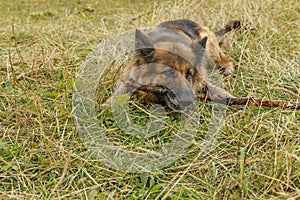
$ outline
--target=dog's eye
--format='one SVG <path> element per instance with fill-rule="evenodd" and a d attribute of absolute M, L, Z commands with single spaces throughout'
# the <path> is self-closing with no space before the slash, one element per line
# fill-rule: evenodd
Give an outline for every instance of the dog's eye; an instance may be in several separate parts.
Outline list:
<path fill-rule="evenodd" d="M 186 75 L 186 79 L 189 81 L 191 81 L 194 74 L 194 69 L 193 68 L 189 68 L 187 71 Z"/>

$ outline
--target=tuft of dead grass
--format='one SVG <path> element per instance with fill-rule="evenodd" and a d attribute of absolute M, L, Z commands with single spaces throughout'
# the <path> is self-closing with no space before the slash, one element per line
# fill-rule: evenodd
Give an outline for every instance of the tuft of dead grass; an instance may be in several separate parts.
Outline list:
<path fill-rule="evenodd" d="M 298 95 L 300 94 L 300 39 L 299 35 L 300 19 L 300 2 L 287 0 L 263 1 L 226 0 L 222 1 L 88 1 L 84 0 L 76 1 L 20 1 L 0 2 L 1 17 L 0 41 L 0 199 L 275 199 L 300 199 L 300 113 L 296 111 L 264 108 L 233 108 L 227 111 L 226 121 L 214 150 L 204 158 L 198 158 L 200 147 L 196 144 L 179 160 L 167 168 L 156 173 L 146 174 L 129 174 L 111 169 L 91 156 L 76 133 L 76 127 L 72 114 L 72 87 L 75 74 L 94 45 L 115 34 L 141 27 L 153 27 L 161 21 L 178 18 L 188 18 L 212 29 L 216 30 L 232 19 L 241 19 L 251 28 L 229 38 L 222 48 L 240 65 L 236 78 L 227 78 L 223 86 L 235 95 L 290 100 L 296 98 L 282 90 L 273 90 L 279 87 L 287 89 Z M 203 107 L 202 129 L 207 128 L 205 105 L 199 105 Z M 121 139 L 132 142 L 122 134 Z M 140 143 L 134 140 L 138 144 L 147 145 L 144 140 Z M 107 116 L 108 126 L 111 119 Z"/>

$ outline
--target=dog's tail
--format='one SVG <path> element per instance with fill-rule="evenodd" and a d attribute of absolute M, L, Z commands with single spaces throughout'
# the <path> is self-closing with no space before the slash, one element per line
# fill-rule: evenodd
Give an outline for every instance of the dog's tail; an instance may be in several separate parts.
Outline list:
<path fill-rule="evenodd" d="M 226 33 L 231 32 L 231 31 L 240 29 L 242 26 L 242 22 L 239 20 L 234 20 L 230 21 L 223 29 L 221 29 L 216 32 L 215 33 L 219 42 L 223 42 L 222 41 Z"/>

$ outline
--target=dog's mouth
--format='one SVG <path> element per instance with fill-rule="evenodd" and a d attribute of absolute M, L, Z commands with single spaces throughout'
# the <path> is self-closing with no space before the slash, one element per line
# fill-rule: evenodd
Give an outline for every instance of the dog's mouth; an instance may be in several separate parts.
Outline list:
<path fill-rule="evenodd" d="M 165 106 L 174 111 L 177 111 L 184 110 L 195 101 L 194 93 L 192 93 L 188 90 L 189 91 L 179 91 L 178 93 L 178 88 L 176 91 L 172 90 L 167 87 L 162 85 L 159 85 L 155 87 L 155 92 L 153 92 L 149 91 L 156 96 L 157 102 L 154 102 Z"/>
<path fill-rule="evenodd" d="M 177 95 L 172 91 L 168 89 L 167 90 L 166 94 L 162 96 L 163 103 L 167 105 L 170 109 L 179 111 L 180 110 L 184 110 L 190 105 L 194 102 L 194 95 L 192 94 L 187 95 L 186 92 L 184 92 L 178 95 L 177 93 Z"/>
<path fill-rule="evenodd" d="M 179 86 L 175 86 L 171 89 L 165 85 L 155 84 L 155 86 L 151 85 L 146 85 L 140 84 L 135 81 L 131 78 L 127 84 L 131 83 L 130 84 L 130 86 L 136 88 L 136 91 L 141 91 L 146 92 L 155 96 L 156 101 L 154 102 L 160 104 L 174 111 L 177 111 L 184 110 L 195 101 L 195 95 L 191 88 L 183 88 Z"/>
<path fill-rule="evenodd" d="M 178 96 L 171 90 L 163 86 L 154 86 L 156 87 L 151 87 L 150 91 L 147 91 L 148 95 L 156 96 L 155 97 L 154 103 L 160 104 L 161 105 L 168 109 L 168 110 L 177 111 L 183 110 L 190 105 L 193 101 L 192 99 L 184 100 L 183 101 L 183 97 Z M 134 92 L 132 96 L 132 99 L 139 100 L 139 97 L 138 92 Z M 145 87 L 148 87 L 144 85 L 143 86 L 143 87 L 136 88 L 137 91 L 142 90 L 140 91 L 145 91 Z"/>

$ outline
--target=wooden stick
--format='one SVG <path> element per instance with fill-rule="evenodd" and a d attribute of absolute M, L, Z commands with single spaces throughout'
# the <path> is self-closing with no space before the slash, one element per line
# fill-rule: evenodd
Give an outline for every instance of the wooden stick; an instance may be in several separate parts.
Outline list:
<path fill-rule="evenodd" d="M 137 90 L 146 92 L 150 92 L 156 94 L 165 94 L 169 91 L 167 89 L 160 86 L 150 86 L 141 84 L 132 79 L 128 79 L 130 80 L 124 82 L 124 83 L 126 87 L 130 87 L 137 88 Z"/>
<path fill-rule="evenodd" d="M 216 94 L 212 95 L 204 94 L 198 94 L 197 93 L 196 98 L 203 101 L 209 101 L 218 103 L 230 106 L 237 105 L 261 106 L 270 107 L 277 107 L 287 109 L 295 109 L 300 110 L 300 102 L 289 101 L 279 100 L 273 100 L 261 99 L 250 97 L 249 98 L 245 97 L 235 97 L 233 98 L 220 96 Z M 151 86 L 140 84 L 133 80 L 134 79 L 129 79 L 128 81 L 124 82 L 127 87 L 132 87 L 136 88 L 141 91 L 154 93 L 155 94 L 166 94 L 169 90 L 160 86 Z"/>
<path fill-rule="evenodd" d="M 237 105 L 243 105 L 256 106 L 275 107 L 283 108 L 288 109 L 296 109 L 300 110 L 300 102 L 289 101 L 279 100 L 272 100 L 262 99 L 250 97 L 249 98 L 245 97 L 237 97 L 233 98 L 227 97 L 223 97 L 216 95 L 209 96 L 206 94 L 200 94 L 196 95 L 198 99 L 203 100 L 210 101 L 223 104 L 230 106 Z"/>

